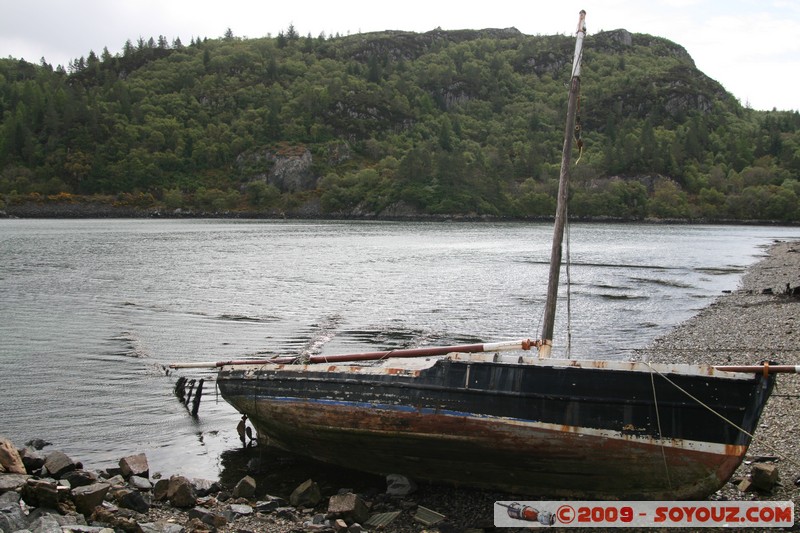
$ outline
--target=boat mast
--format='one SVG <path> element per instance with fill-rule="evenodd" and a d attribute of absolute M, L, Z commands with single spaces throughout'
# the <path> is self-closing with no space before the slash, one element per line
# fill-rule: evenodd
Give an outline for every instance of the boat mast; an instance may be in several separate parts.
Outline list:
<path fill-rule="evenodd" d="M 577 103 L 580 86 L 580 71 L 583 40 L 586 32 L 585 21 L 586 12 L 581 10 L 579 17 L 568 105 L 558 193 L 551 254 L 548 288 L 539 354 L 539 358 L 548 358 L 551 352 L 559 281 L 562 256 L 562 244 L 567 215 L 567 211 L 569 180 L 569 169 L 576 117 Z"/>

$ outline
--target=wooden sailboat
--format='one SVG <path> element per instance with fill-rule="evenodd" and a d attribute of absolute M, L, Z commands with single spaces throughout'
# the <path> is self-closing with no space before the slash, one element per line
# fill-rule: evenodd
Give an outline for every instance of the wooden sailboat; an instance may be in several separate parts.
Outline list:
<path fill-rule="evenodd" d="M 260 435 L 260 442 L 331 463 L 380 474 L 400 473 L 419 480 L 495 489 L 537 496 L 600 499 L 702 499 L 725 484 L 743 459 L 778 372 L 797 371 L 796 367 L 760 365 L 749 367 L 721 367 L 550 358 L 566 211 L 570 158 L 579 86 L 585 12 L 581 12 L 577 33 L 552 251 L 547 303 L 541 339 L 328 356 L 318 355 L 302 362 L 296 357 L 173 365 L 177 367 L 217 367 L 217 383 L 223 398 L 251 420 Z"/>

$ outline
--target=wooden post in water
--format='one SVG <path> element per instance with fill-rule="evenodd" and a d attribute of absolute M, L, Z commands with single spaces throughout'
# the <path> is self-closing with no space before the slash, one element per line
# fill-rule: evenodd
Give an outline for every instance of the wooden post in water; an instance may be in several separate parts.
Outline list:
<path fill-rule="evenodd" d="M 580 68 L 582 56 L 582 45 L 586 30 L 585 23 L 586 12 L 582 10 L 580 14 L 576 40 L 571 83 L 570 87 L 561 167 L 553 236 L 548 283 L 548 288 L 539 354 L 539 358 L 548 358 L 551 352 L 556 309 L 557 296 L 562 256 L 562 245 L 564 230 L 566 224 L 569 182 L 569 170 L 577 109 L 577 103 L 580 86 Z"/>

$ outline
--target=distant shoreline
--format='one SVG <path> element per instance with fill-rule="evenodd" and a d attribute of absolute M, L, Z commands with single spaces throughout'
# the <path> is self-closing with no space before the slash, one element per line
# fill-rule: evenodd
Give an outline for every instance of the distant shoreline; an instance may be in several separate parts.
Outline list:
<path fill-rule="evenodd" d="M 490 215 L 464 214 L 430 214 L 384 215 L 343 213 L 339 214 L 306 213 L 298 212 L 228 211 L 216 212 L 181 210 L 168 210 L 153 208 L 139 208 L 131 206 L 115 206 L 97 203 L 84 204 L 64 203 L 41 204 L 29 203 L 20 205 L 9 206 L 4 210 L 0 210 L 0 219 L 200 219 L 301 220 L 435 222 L 552 222 L 555 217 L 509 217 Z M 628 223 L 686 225 L 776 226 L 791 227 L 800 226 L 800 221 L 752 220 L 665 219 L 646 218 L 640 219 L 617 217 L 583 217 L 569 219 L 574 222 L 597 223 Z"/>

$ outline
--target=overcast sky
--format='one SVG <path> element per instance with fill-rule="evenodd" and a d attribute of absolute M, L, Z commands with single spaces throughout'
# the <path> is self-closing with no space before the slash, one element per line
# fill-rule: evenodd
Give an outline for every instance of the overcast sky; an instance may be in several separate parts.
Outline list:
<path fill-rule="evenodd" d="M 12 57 L 38 63 L 42 57 L 55 66 L 106 48 L 114 55 L 120 52 L 126 40 L 164 36 L 171 42 L 178 36 L 187 45 L 193 37 L 219 38 L 230 28 L 237 37 L 275 36 L 292 24 L 301 35 L 342 35 L 385 30 L 428 31 L 434 29 L 471 29 L 515 27 L 527 35 L 574 34 L 579 10 L 586 9 L 588 33 L 622 28 L 635 33 L 645 33 L 670 39 L 686 48 L 700 70 L 719 82 L 743 104 L 756 109 L 800 110 L 798 87 L 800 80 L 800 0 L 582 0 L 557 0 L 546 2 L 535 0 L 463 0 L 456 2 L 429 0 L 405 0 L 393 2 L 370 0 L 317 0 L 272 2 L 257 0 L 0 0 L 0 57 Z"/>

